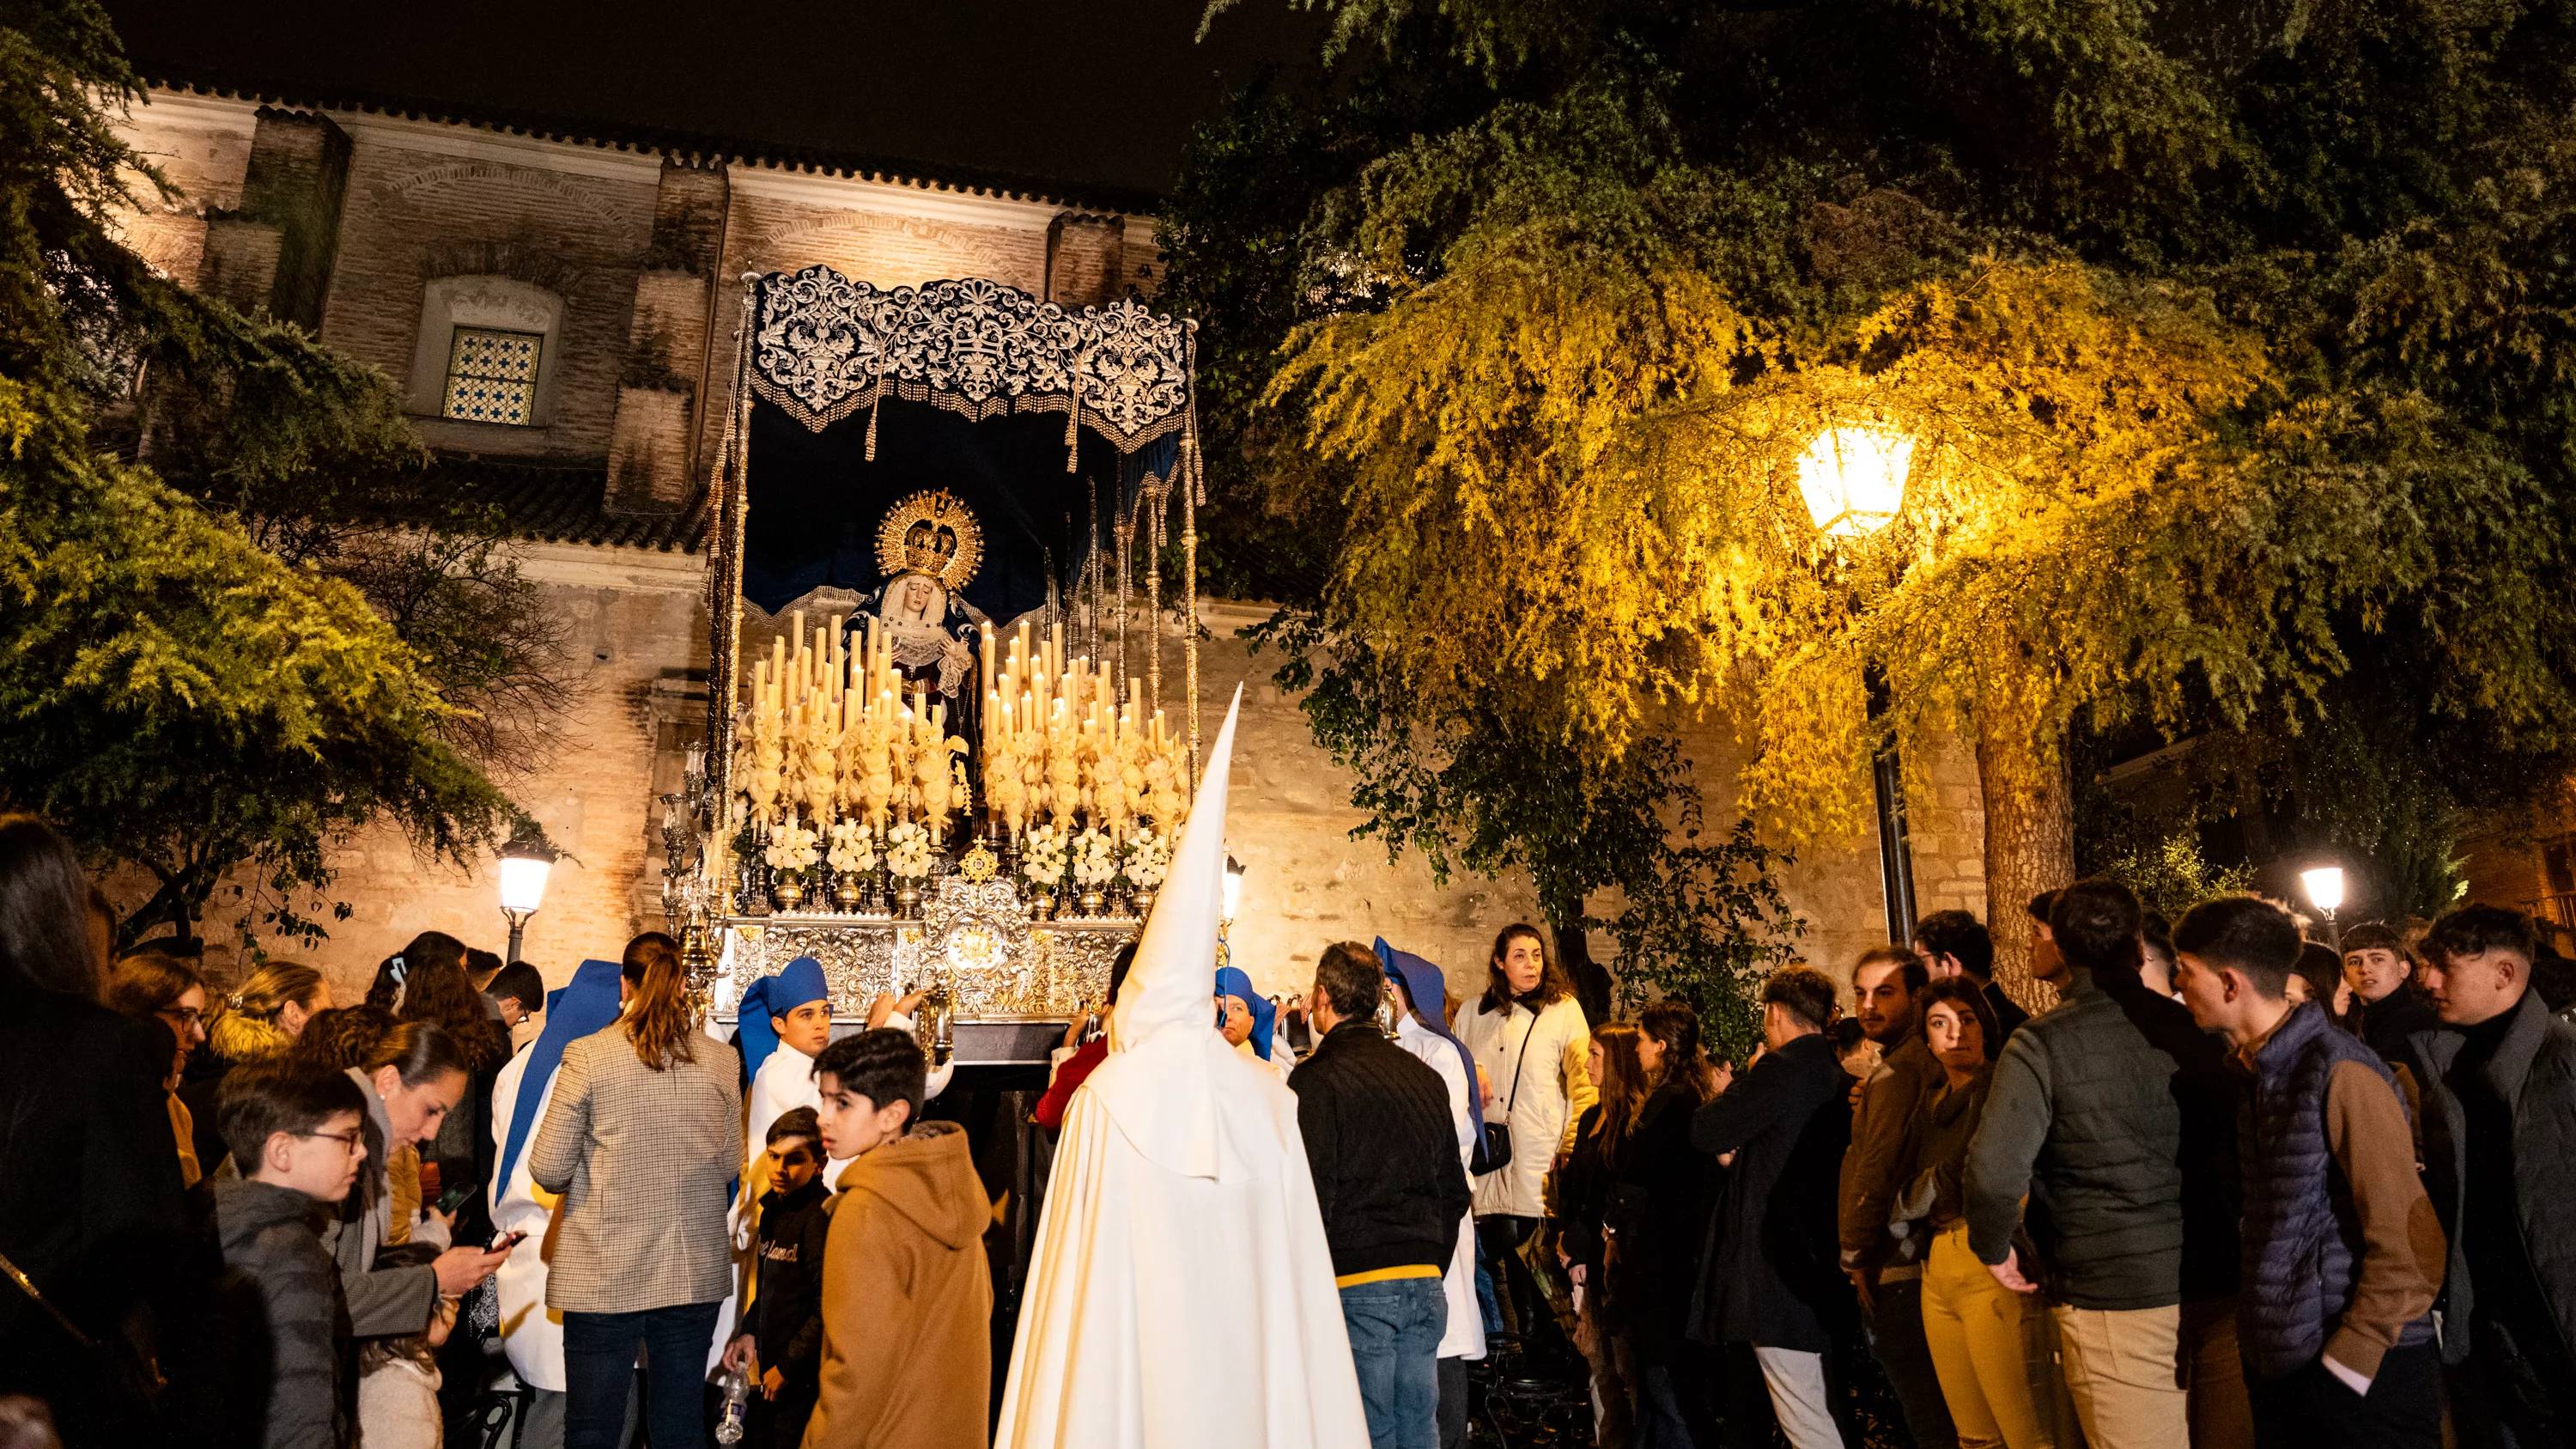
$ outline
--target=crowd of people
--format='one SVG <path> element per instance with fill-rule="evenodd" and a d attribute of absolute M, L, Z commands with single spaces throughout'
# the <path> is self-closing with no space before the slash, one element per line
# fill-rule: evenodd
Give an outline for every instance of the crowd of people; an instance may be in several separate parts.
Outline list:
<path fill-rule="evenodd" d="M 1311 1194 L 1284 1197 L 1323 1245 L 1371 1449 L 1460 1449 L 1492 1361 L 1587 1381 L 1598 1449 L 1862 1445 L 1873 1432 L 1923 1448 L 2455 1444 L 2504 1449 L 2576 1442 L 2576 1245 L 2548 1216 L 2576 1190 L 2576 1031 L 2553 1012 L 2553 960 L 2521 913 L 2469 904 L 2419 927 L 2354 926 L 2335 952 L 2263 899 L 2222 896 L 2166 923 L 2115 882 L 2083 880 L 2029 903 L 2047 1009 L 2032 1015 L 1998 986 L 1987 926 L 1948 910 L 1855 960 L 1848 983 L 1793 965 L 1761 982 L 1758 1048 L 1731 1062 L 1684 1001 L 1593 1021 L 1542 928 L 1513 924 L 1463 973 L 1387 944 L 1330 943 L 1292 1000 L 1272 1002 L 1233 966 L 1206 977 L 1211 1045 L 1286 1083 Z M 380 965 L 363 1002 L 342 1006 L 311 967 L 267 964 L 227 991 L 169 942 L 110 952 L 104 906 L 59 835 L 28 816 L 0 818 L 0 1371 L 0 1427 L 26 1444 L 433 1448 L 482 1413 L 503 1374 L 514 1445 L 976 1446 L 994 1434 L 996 1289 L 985 1244 L 1003 1215 L 957 1124 L 924 1116 L 945 1087 L 891 996 L 836 1040 L 830 987 L 810 960 L 748 984 L 730 1042 L 691 1003 L 676 942 L 647 932 L 549 994 L 539 973 L 431 932 Z M 1092 1019 L 1075 1022 L 1029 1120 L 1062 1129 L 1112 1044 Z M 1219 1264 L 1191 1292 L 1228 1291 Z"/>

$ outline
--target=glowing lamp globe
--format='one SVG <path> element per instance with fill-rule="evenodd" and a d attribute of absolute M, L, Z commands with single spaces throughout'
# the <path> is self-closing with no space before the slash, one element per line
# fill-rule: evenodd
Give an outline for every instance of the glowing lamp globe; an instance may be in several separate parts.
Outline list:
<path fill-rule="evenodd" d="M 542 858 L 520 857 L 504 857 L 498 862 L 500 903 L 505 912 L 520 915 L 532 914 L 540 908 L 550 870 L 550 862 Z"/>
<path fill-rule="evenodd" d="M 1229 924 L 1236 918 L 1239 906 L 1244 867 L 1229 854 L 1226 861 L 1223 877 L 1222 890 L 1221 919 Z"/>
<path fill-rule="evenodd" d="M 2343 904 L 2345 890 L 2344 873 L 2340 867 L 2324 867 L 2301 872 L 2301 880 L 2311 902 L 2320 910 L 2331 914 Z"/>
<path fill-rule="evenodd" d="M 1866 428 L 1840 427 L 1823 431 L 1798 459 L 1799 487 L 1816 528 L 1831 537 L 1864 538 L 1890 524 L 1900 510 L 1915 443 L 1909 435 Z"/>

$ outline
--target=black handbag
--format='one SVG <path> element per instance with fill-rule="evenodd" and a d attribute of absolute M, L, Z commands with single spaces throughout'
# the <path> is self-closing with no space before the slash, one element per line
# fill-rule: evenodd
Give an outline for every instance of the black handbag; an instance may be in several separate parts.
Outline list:
<path fill-rule="evenodd" d="M 1533 1012 L 1532 1025 L 1525 1033 L 1522 1051 L 1516 1062 L 1514 1075 L 1507 1099 L 1506 1120 L 1498 1122 L 1489 1120 L 1484 1123 L 1482 1135 L 1474 1150 L 1470 1166 L 1471 1176 L 1486 1176 L 1498 1171 L 1511 1164 L 1513 1147 L 1508 1117 L 1516 1104 L 1517 1083 L 1524 1068 L 1528 1044 L 1537 1022 L 1537 1014 Z"/>

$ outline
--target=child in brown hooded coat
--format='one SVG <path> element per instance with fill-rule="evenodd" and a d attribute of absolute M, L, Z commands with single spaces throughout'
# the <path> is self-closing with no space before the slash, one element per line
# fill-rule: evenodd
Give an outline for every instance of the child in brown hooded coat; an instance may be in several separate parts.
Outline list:
<path fill-rule="evenodd" d="M 820 1396 L 803 1441 L 808 1449 L 984 1449 L 988 1442 L 991 1289 L 982 1238 L 992 1216 L 962 1131 L 951 1123 L 914 1123 L 926 1085 L 926 1062 L 918 1045 L 905 1032 L 880 1028 L 835 1041 L 818 1056 L 814 1070 L 823 1103 L 818 1115 L 828 1158 L 857 1158 L 838 1181 L 823 1268 Z"/>

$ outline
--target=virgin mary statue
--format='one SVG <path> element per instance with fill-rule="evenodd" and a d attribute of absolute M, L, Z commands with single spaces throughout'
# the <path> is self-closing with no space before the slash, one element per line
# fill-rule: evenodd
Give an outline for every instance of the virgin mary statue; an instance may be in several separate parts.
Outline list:
<path fill-rule="evenodd" d="M 977 571 L 983 551 L 982 528 L 966 506 L 942 489 L 911 495 L 890 508 L 878 531 L 878 560 L 887 581 L 862 603 L 847 629 L 858 636 L 872 619 L 889 642 L 894 664 L 910 689 L 927 689 L 934 704 L 944 704 L 950 731 L 975 741 L 976 711 L 984 685 L 977 677 L 977 637 L 987 618 L 959 595 Z"/>

